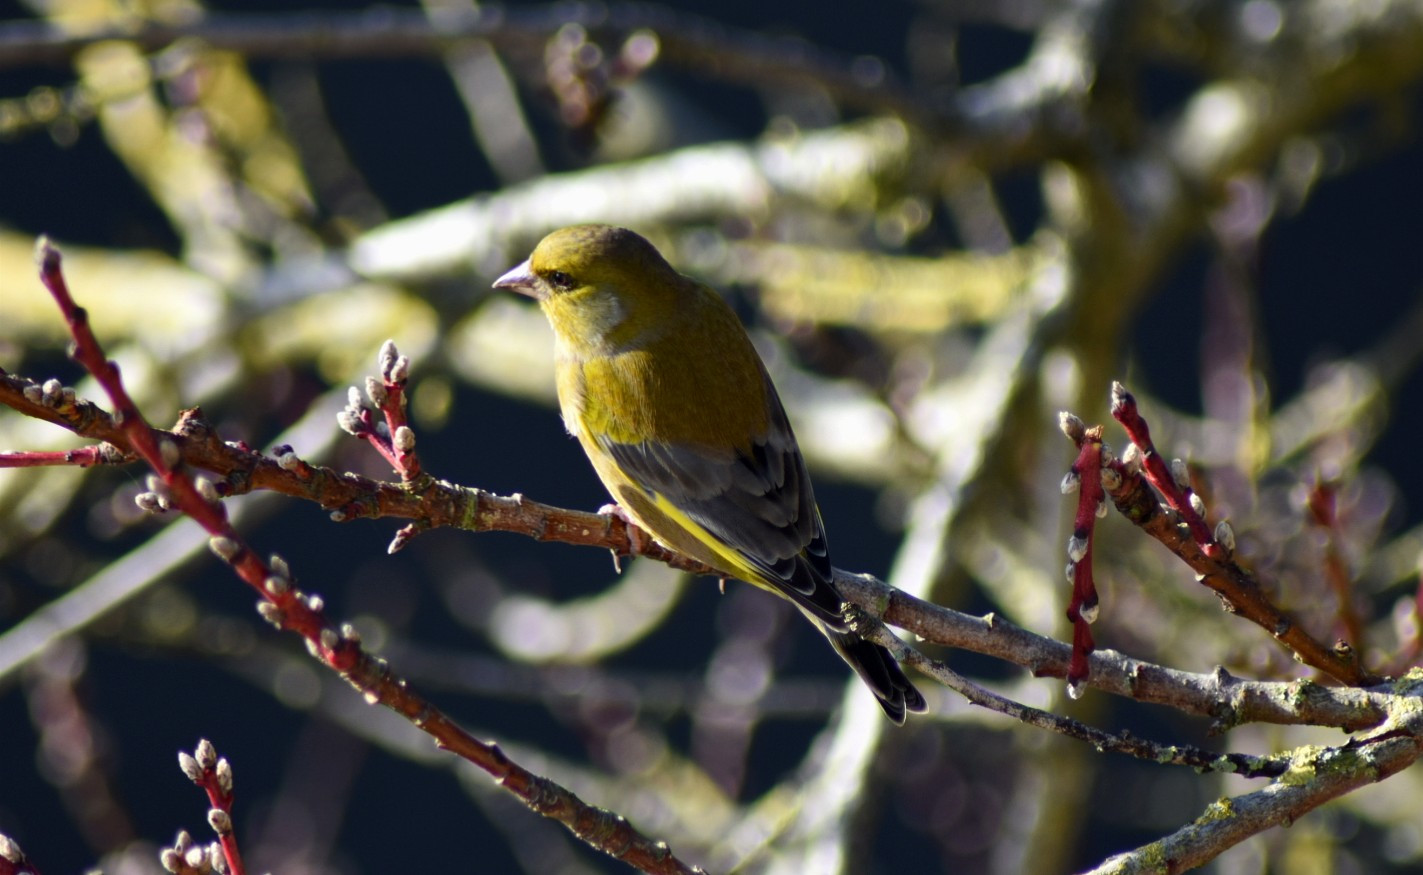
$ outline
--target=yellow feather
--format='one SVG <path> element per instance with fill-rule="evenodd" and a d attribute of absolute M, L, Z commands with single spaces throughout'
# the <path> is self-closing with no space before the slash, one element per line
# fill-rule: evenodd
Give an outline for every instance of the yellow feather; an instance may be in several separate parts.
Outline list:
<path fill-rule="evenodd" d="M 599 476 L 626 514 L 664 546 L 722 572 L 772 591 L 798 604 L 876 694 L 890 718 L 902 723 L 906 710 L 924 710 L 925 703 L 886 650 L 857 638 L 845 625 L 840 597 L 833 587 L 819 516 L 799 452 L 762 363 L 735 313 L 713 290 L 677 273 L 647 241 L 629 231 L 601 226 L 580 226 L 550 233 L 527 260 L 495 283 L 537 298 L 556 335 L 556 384 L 566 428 L 579 440 Z"/>

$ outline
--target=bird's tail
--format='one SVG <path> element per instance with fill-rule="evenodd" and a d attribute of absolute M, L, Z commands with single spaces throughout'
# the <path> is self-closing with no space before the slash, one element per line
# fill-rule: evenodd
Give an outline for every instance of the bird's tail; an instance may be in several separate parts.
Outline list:
<path fill-rule="evenodd" d="M 886 715 L 897 725 L 903 725 L 907 712 L 922 713 L 928 709 L 923 697 L 906 676 L 895 659 L 886 648 L 865 640 L 852 632 L 841 632 L 822 626 L 822 630 L 836 651 L 873 692 Z"/>

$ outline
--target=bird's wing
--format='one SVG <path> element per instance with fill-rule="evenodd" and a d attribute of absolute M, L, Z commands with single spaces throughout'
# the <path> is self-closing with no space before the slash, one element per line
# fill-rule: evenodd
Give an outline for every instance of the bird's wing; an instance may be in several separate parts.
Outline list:
<path fill-rule="evenodd" d="M 757 582 L 775 589 L 832 629 L 845 630 L 841 598 L 829 582 L 832 573 L 826 548 L 825 535 L 805 465 L 781 405 L 772 392 L 769 428 L 765 436 L 753 442 L 750 453 L 713 448 L 694 444 L 651 441 L 630 444 L 599 437 L 602 448 L 654 503 L 674 509 L 738 556 L 756 574 Z"/>

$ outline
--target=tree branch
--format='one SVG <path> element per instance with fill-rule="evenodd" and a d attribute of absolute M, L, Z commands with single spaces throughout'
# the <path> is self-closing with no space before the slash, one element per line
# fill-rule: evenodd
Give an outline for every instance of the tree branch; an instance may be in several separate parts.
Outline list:
<path fill-rule="evenodd" d="M 74 339 L 73 355 L 99 382 L 116 408 L 112 417 L 90 417 L 102 428 L 118 428 L 116 438 L 145 460 L 169 492 L 168 500 L 209 532 L 211 551 L 261 596 L 258 612 L 275 627 L 303 636 L 311 654 L 361 692 L 368 703 L 383 705 L 402 715 L 443 748 L 481 768 L 534 811 L 558 821 L 594 847 L 644 872 L 686 875 L 701 871 L 680 861 L 666 846 L 643 835 L 618 814 L 587 804 L 570 791 L 510 760 L 496 745 L 477 740 L 394 673 L 386 661 L 367 653 L 349 623 L 336 627 L 326 618 L 321 597 L 298 590 L 286 562 L 276 555 L 264 561 L 243 540 L 228 520 L 219 493 L 189 475 L 178 445 L 148 425 L 125 388 L 116 365 L 106 357 L 89 324 L 87 314 L 72 298 L 63 275 L 59 251 L 42 238 L 36 250 L 41 280 L 59 305 Z M 62 413 L 81 414 L 80 405 L 61 391 Z"/>
<path fill-rule="evenodd" d="M 616 517 L 554 507 L 518 495 L 502 496 L 432 478 L 415 492 L 405 484 L 387 483 L 302 462 L 290 448 L 280 448 L 276 459 L 221 440 L 197 409 L 185 411 L 173 431 L 154 430 L 161 440 L 170 441 L 183 464 L 220 475 L 216 491 L 227 496 L 261 489 L 316 502 L 339 519 L 391 517 L 413 520 L 424 526 L 512 532 L 540 540 L 606 549 L 623 556 L 633 551 L 625 523 Z M 1280 683 L 1237 679 L 1222 668 L 1211 674 L 1194 674 L 1136 660 L 1110 650 L 1099 650 L 1091 655 L 1089 687 L 1211 718 L 1216 732 L 1248 722 L 1332 726 L 1355 732 L 1384 720 L 1390 699 L 1387 688 L 1352 690 L 1321 686 L 1307 680 Z M 893 589 L 878 579 L 836 569 L 835 582 L 843 596 L 875 618 L 908 631 L 932 643 L 979 652 L 1026 668 L 1036 676 L 1067 677 L 1072 654 L 1066 645 L 1021 629 L 997 616 L 975 617 L 945 608 Z M 128 452 L 127 439 L 104 412 L 82 399 L 60 410 L 32 403 L 23 390 L 35 382 L 13 375 L 0 376 L 0 402 L 27 414 L 32 408 L 44 418 L 89 438 L 108 439 L 123 452 Z M 693 573 L 717 573 L 643 538 L 641 555 Z M 1153 496 L 1149 506 L 1136 514 L 1160 516 Z M 1194 544 L 1188 535 L 1178 537 L 1182 545 Z M 1137 478 L 1141 492 L 1151 495 L 1144 482 Z M 1166 535 L 1180 534 L 1163 523 Z"/>
<path fill-rule="evenodd" d="M 1248 794 L 1214 802 L 1192 823 L 1159 841 L 1108 859 L 1087 875 L 1128 875 L 1182 871 L 1202 865 L 1251 836 L 1277 826 L 1287 826 L 1324 803 L 1362 787 L 1383 780 L 1415 763 L 1423 753 L 1416 718 L 1411 726 L 1332 748 L 1302 747 L 1294 753 L 1289 771 L 1269 786 Z"/>

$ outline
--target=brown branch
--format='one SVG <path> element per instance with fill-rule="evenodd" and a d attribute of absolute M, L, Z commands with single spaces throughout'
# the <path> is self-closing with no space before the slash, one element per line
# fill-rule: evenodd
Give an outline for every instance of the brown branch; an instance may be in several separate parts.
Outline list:
<path fill-rule="evenodd" d="M 1366 671 L 1347 642 L 1331 649 L 1317 640 L 1274 605 L 1255 578 L 1231 557 L 1233 536 L 1227 524 L 1216 537 L 1206 525 L 1204 505 L 1187 484 L 1184 464 L 1167 466 L 1153 445 L 1146 421 L 1140 416 L 1135 399 L 1119 381 L 1112 386 L 1112 415 L 1125 427 L 1138 454 L 1108 466 L 1119 476 L 1110 478 L 1108 492 L 1121 514 L 1159 541 L 1196 572 L 1198 582 L 1216 592 L 1226 610 L 1254 622 L 1295 653 L 1298 660 L 1345 683 L 1362 687 L 1379 682 L 1381 678 Z"/>
<path fill-rule="evenodd" d="M 1161 543 L 1196 572 L 1198 582 L 1218 594 L 1226 611 L 1237 614 L 1263 628 L 1282 644 L 1292 650 L 1300 661 L 1349 685 L 1366 686 L 1377 683 L 1382 679 L 1365 670 L 1351 648 L 1332 649 L 1317 640 L 1274 605 L 1253 576 L 1218 547 L 1218 555 L 1210 555 L 1175 514 L 1165 508 L 1143 477 L 1121 465 L 1122 477 L 1108 492 L 1118 510 L 1132 522 Z"/>
<path fill-rule="evenodd" d="M 1135 398 L 1121 382 L 1113 382 L 1111 389 L 1111 414 L 1120 423 L 1139 452 L 1141 472 L 1162 497 L 1174 512 L 1178 514 L 1202 550 L 1212 557 L 1222 557 L 1224 553 L 1220 545 L 1216 544 L 1206 523 L 1203 506 L 1192 490 L 1184 464 L 1179 460 L 1174 460 L 1169 467 L 1154 446 L 1147 422 L 1140 414 Z"/>
<path fill-rule="evenodd" d="M 116 28 L 80 33 L 38 21 L 11 21 L 0 25 L 0 67 L 68 64 L 85 46 L 116 39 L 153 53 L 186 38 L 253 58 L 341 59 L 420 56 L 441 57 L 451 48 L 472 39 L 488 40 L 495 48 L 539 59 L 547 41 L 565 25 L 580 25 L 594 35 L 621 39 L 640 31 L 653 31 L 660 43 L 659 59 L 707 76 L 756 88 L 772 84 L 823 89 L 835 98 L 859 109 L 894 113 L 927 121 L 946 118 L 945 111 L 913 96 L 896 81 L 883 64 L 840 55 L 803 40 L 734 28 L 674 9 L 648 4 L 555 3 L 537 6 L 482 5 L 479 11 L 456 20 L 447 16 L 434 23 L 424 11 L 387 8 L 355 12 L 298 12 L 283 14 L 209 14 L 183 25 L 151 21 L 138 28 Z"/>
<path fill-rule="evenodd" d="M 1286 771 L 1287 761 L 1272 757 L 1260 757 L 1236 753 L 1217 753 L 1188 745 L 1165 745 L 1134 736 L 1128 732 L 1115 733 L 1093 727 L 1076 720 L 1026 705 L 991 691 L 969 680 L 943 663 L 906 647 L 881 627 L 866 637 L 894 650 L 903 651 L 900 655 L 906 662 L 963 696 L 969 703 L 1002 714 L 1029 725 L 1086 742 L 1100 751 L 1118 753 L 1157 763 L 1186 766 L 1197 770 L 1236 774 L 1249 778 L 1280 776 Z"/>
<path fill-rule="evenodd" d="M 1106 860 L 1088 875 L 1128 875 L 1184 871 L 1204 864 L 1248 838 L 1273 827 L 1286 826 L 1328 801 L 1387 778 L 1415 763 L 1423 752 L 1416 725 L 1332 748 L 1302 747 L 1294 753 L 1290 770 L 1272 785 L 1242 796 L 1215 801 L 1192 823 L 1158 841 Z"/>
<path fill-rule="evenodd" d="M 263 489 L 315 502 L 345 520 L 359 516 L 405 518 L 428 526 L 517 533 L 539 540 L 606 549 L 625 556 L 632 552 L 625 523 L 616 517 L 554 507 L 518 495 L 504 496 L 432 479 L 420 492 L 302 461 L 288 448 L 279 446 L 271 457 L 221 441 L 196 408 L 184 412 L 174 430 L 157 432 L 176 447 L 184 465 L 219 474 L 218 492 L 229 494 Z M 1375 725 L 1385 718 L 1389 697 L 1387 691 L 1328 688 L 1311 682 L 1260 682 L 1237 679 L 1221 669 L 1211 674 L 1194 674 L 1132 659 L 1110 650 L 1099 650 L 1091 655 L 1089 687 L 1211 718 L 1218 731 L 1247 722 L 1332 726 L 1352 731 Z M 874 617 L 937 644 L 971 650 L 1024 667 L 1036 676 L 1066 678 L 1070 663 L 1069 646 L 1029 632 L 994 615 L 976 617 L 920 600 L 867 575 L 857 575 L 837 569 L 835 581 L 843 596 Z M 109 439 L 123 451 L 127 443 L 106 414 L 81 399 L 66 409 L 70 416 L 26 402 L 22 388 L 33 383 L 20 377 L 0 376 L 0 403 L 60 424 L 90 438 Z M 716 573 L 646 540 L 642 555 L 694 573 Z M 1151 490 L 1137 477 L 1139 491 L 1149 496 Z"/>
<path fill-rule="evenodd" d="M 628 551 L 625 523 L 615 518 L 564 510 L 527 499 L 521 495 L 503 496 L 432 479 L 415 489 L 305 462 L 289 447 L 277 447 L 270 456 L 221 440 L 198 407 L 183 411 L 172 430 L 151 429 L 156 440 L 171 445 L 183 465 L 218 475 L 217 490 L 223 497 L 265 490 L 318 503 L 340 520 L 389 517 L 415 520 L 430 527 L 453 527 L 476 531 L 508 531 L 544 540 Z M 0 375 L 0 403 L 22 414 L 54 423 L 81 436 L 110 443 L 125 457 L 137 458 L 129 437 L 110 414 L 82 398 L 56 408 L 28 400 L 24 391 L 36 382 L 16 375 Z M 693 565 L 653 546 L 647 554 L 685 569 Z"/>
<path fill-rule="evenodd" d="M 685 875 L 698 871 L 677 859 L 664 844 L 645 837 L 619 815 L 587 804 L 565 788 L 514 763 L 495 745 L 478 741 L 391 671 L 386 662 L 365 652 L 353 628 L 345 624 L 338 629 L 326 619 L 322 598 L 299 591 L 284 560 L 276 556 L 264 561 L 241 539 L 228 520 L 217 490 L 204 490 L 187 472 L 180 447 L 147 424 L 122 383 L 117 366 L 107 359 L 89 324 L 86 312 L 73 301 L 62 273 L 59 252 L 42 238 L 37 248 L 40 276 L 64 315 L 74 339 L 73 357 L 95 376 L 116 407 L 111 417 L 96 417 L 105 427 L 119 429 L 114 442 L 121 440 L 148 463 L 170 494 L 169 501 L 209 531 L 211 550 L 262 596 L 258 612 L 276 627 L 300 633 L 314 657 L 336 671 L 372 704 L 381 704 L 401 714 L 445 748 L 487 772 L 533 810 L 562 823 L 590 845 L 645 872 Z M 288 468 L 311 470 L 309 466 L 289 462 Z"/>
<path fill-rule="evenodd" d="M 450 49 L 470 40 L 486 41 L 498 51 L 535 60 L 543 58 L 547 44 L 566 25 L 579 25 L 595 38 L 622 44 L 632 37 L 654 35 L 657 63 L 677 67 L 706 78 L 760 90 L 770 86 L 819 91 L 857 111 L 894 115 L 953 138 L 957 146 L 956 159 L 1001 167 L 1071 151 L 1084 140 L 1082 110 L 1090 75 L 1077 75 L 1060 59 L 1067 53 L 1087 63 L 1086 46 L 1060 35 L 1102 31 L 1098 24 L 1117 20 L 1089 6 L 1068 8 L 1055 38 L 1040 40 L 1025 63 L 997 77 L 942 97 L 923 95 L 904 83 L 880 59 L 840 54 L 803 39 L 735 28 L 672 8 L 645 3 L 572 3 L 531 6 L 480 5 L 479 11 L 457 19 L 446 15 L 436 24 L 422 11 L 387 8 L 354 12 L 298 12 L 283 14 L 210 14 L 184 24 L 149 21 L 138 27 L 75 32 L 41 21 L 0 22 L 0 67 L 68 64 L 86 46 L 117 39 L 152 54 L 186 38 L 252 58 L 324 59 L 445 56 Z"/>
<path fill-rule="evenodd" d="M 1137 660 L 1112 650 L 1100 649 L 1091 654 L 1088 686 L 1105 692 L 1211 718 L 1214 733 L 1246 723 L 1329 726 L 1355 732 L 1385 722 L 1392 708 L 1405 704 L 1399 697 L 1405 691 L 1386 685 L 1370 689 L 1329 687 L 1304 679 L 1288 682 L 1250 681 L 1234 677 L 1221 668 L 1210 674 L 1191 673 Z M 1032 633 L 993 614 L 978 618 L 914 597 L 871 576 L 853 574 L 837 569 L 834 582 L 841 594 L 869 616 L 910 632 L 930 643 L 969 650 L 1024 667 L 1037 677 L 1067 677 L 1072 649 L 1066 644 Z"/>
<path fill-rule="evenodd" d="M 304 463 L 288 448 L 281 448 L 275 459 L 221 441 L 196 409 L 185 412 L 173 432 L 154 432 L 174 447 L 176 461 L 223 476 L 217 492 L 228 495 L 260 488 L 316 501 L 339 518 L 393 516 L 416 520 L 422 525 L 516 532 L 539 539 L 601 547 L 626 556 L 632 549 L 625 523 L 616 517 L 559 509 L 517 495 L 506 497 L 430 479 L 416 491 L 413 484 L 393 485 Z M 1386 712 L 1387 698 L 1353 697 L 1307 683 L 1275 684 L 1239 681 L 1221 670 L 1213 675 L 1190 675 L 1106 652 L 1092 655 L 1092 687 L 1209 716 L 1222 728 L 1250 721 L 1328 725 L 1357 729 L 1378 723 Z M 1037 676 L 1066 676 L 1071 662 L 1064 646 L 1019 629 L 996 618 L 975 618 L 925 603 L 874 580 L 836 572 L 842 593 L 875 616 L 937 643 L 975 650 L 1027 667 Z M 1263 597 L 1251 598 L 1236 576 L 1246 573 L 1229 561 L 1222 566 L 1203 554 L 1194 540 L 1166 519 L 1154 494 L 1139 476 L 1123 476 L 1111 493 L 1120 509 L 1194 567 L 1206 567 L 1206 583 L 1234 593 L 1247 614 L 1286 625 L 1280 640 L 1308 651 L 1310 639 L 1294 627 Z M 129 436 L 96 406 L 76 399 L 54 408 L 32 401 L 24 390 L 34 382 L 8 375 L 0 378 L 0 402 L 128 450 Z M 642 554 L 680 568 L 703 573 L 713 572 L 648 541 Z"/>

